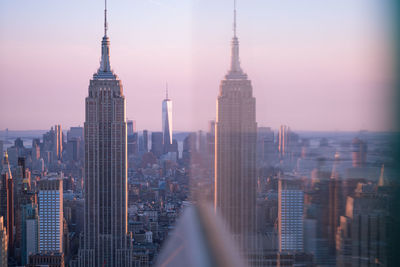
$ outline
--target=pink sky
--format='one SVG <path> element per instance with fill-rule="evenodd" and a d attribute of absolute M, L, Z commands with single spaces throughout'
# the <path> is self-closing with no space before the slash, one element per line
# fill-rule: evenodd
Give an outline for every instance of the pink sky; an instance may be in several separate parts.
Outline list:
<path fill-rule="evenodd" d="M 359 0 L 328 0 L 324 1 L 304 0 L 301 5 L 297 1 L 245 0 L 239 2 L 238 31 L 242 66 L 252 81 L 257 104 L 257 119 L 259 126 L 269 126 L 276 128 L 282 123 L 299 130 L 380 130 L 391 129 L 390 104 L 390 43 L 385 13 L 385 1 Z M 177 0 L 125 1 L 109 1 L 109 34 L 111 42 L 111 65 L 122 81 L 127 102 L 127 117 L 136 120 L 138 129 L 161 130 L 161 102 L 165 94 L 165 84 L 168 80 L 174 107 L 174 130 L 207 129 L 207 122 L 215 118 L 215 106 L 219 85 L 229 66 L 232 17 L 231 1 L 193 0 L 184 2 Z M 83 3 L 77 0 L 54 4 L 49 0 L 37 0 L 34 4 L 27 0 L 1 2 L 0 7 L 0 113 L 0 129 L 46 129 L 55 124 L 62 124 L 64 129 L 84 123 L 84 103 L 90 78 L 99 66 L 100 48 L 102 33 L 102 4 L 91 1 Z"/>

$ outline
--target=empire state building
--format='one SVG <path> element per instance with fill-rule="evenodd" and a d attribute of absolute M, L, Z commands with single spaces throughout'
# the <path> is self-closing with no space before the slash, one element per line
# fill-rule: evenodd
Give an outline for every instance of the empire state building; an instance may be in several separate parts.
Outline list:
<path fill-rule="evenodd" d="M 237 239 L 242 248 L 246 247 L 248 242 L 246 242 L 255 230 L 256 216 L 256 133 L 257 128 L 256 117 L 256 101 L 252 94 L 252 87 L 251 82 L 241 68 L 239 58 L 239 42 L 236 33 L 236 6 L 235 4 L 234 17 L 234 35 L 232 40 L 231 63 L 230 69 L 220 84 L 220 88 L 217 103 L 216 129 L 215 140 L 215 187 L 214 204 L 216 212 L 222 216 L 228 228 Z"/>
<path fill-rule="evenodd" d="M 84 195 L 85 199 L 84 212 L 84 234 L 80 252 L 79 266 L 130 266 L 130 239 L 127 232 L 127 129 L 125 109 L 125 98 L 121 81 L 111 69 L 110 62 L 110 42 L 107 33 L 107 9 L 105 8 L 104 36 L 101 43 L 101 58 L 100 67 L 90 81 L 88 93 L 86 100 L 86 113 L 84 126 L 85 154 Z"/>

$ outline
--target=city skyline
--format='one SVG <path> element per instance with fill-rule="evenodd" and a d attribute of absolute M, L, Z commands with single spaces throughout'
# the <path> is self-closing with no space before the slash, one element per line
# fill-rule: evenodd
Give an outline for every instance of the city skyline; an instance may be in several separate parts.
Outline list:
<path fill-rule="evenodd" d="M 388 36 L 387 22 L 382 18 L 387 14 L 385 0 L 379 5 L 370 1 L 348 3 L 344 1 L 329 1 L 323 5 L 308 0 L 310 9 L 292 11 L 284 9 L 289 3 L 279 4 L 270 1 L 249 3 L 242 1 L 238 2 L 240 27 L 238 31 L 246 42 L 242 47 L 242 57 L 255 85 L 254 95 L 258 100 L 257 110 L 259 125 L 277 128 L 282 124 L 290 125 L 294 130 L 354 131 L 364 129 L 373 131 L 391 129 L 390 107 L 388 107 L 390 75 L 389 70 L 390 45 Z M 171 86 L 170 95 L 174 102 L 174 129 L 185 131 L 189 130 L 206 129 L 208 121 L 214 119 L 216 89 L 229 54 L 225 48 L 230 38 L 230 16 L 231 2 L 192 1 L 185 3 L 157 1 L 109 2 L 113 15 L 113 59 L 123 81 L 127 99 L 127 117 L 137 121 L 138 129 L 160 130 L 161 123 L 157 107 L 164 94 L 163 84 L 168 80 Z M 1 128 L 13 130 L 32 129 L 45 129 L 54 123 L 61 124 L 65 128 L 83 124 L 83 100 L 86 89 L 86 77 L 94 72 L 99 51 L 93 45 L 101 29 L 99 7 L 83 3 L 79 5 L 73 1 L 56 6 L 47 0 L 39 3 L 2 3 L 3 16 L 1 25 L 3 53 L 0 65 L 2 94 L 0 111 L 7 114 L 0 121 Z M 304 22 L 296 26 L 285 20 L 286 16 Z M 53 26 L 46 23 L 53 15 L 59 18 Z M 315 16 L 325 22 L 317 27 L 314 23 Z M 31 68 L 37 60 L 41 60 L 40 68 Z M 52 100 L 43 105 L 43 95 Z M 74 78 L 69 81 L 64 80 L 66 75 Z M 295 10 L 299 4 L 290 3 Z M 207 55 L 214 60 L 211 65 Z M 74 13 L 74 20 L 69 14 Z M 314 74 L 317 70 L 318 79 Z"/>
<path fill-rule="evenodd" d="M 390 112 L 394 107 L 389 101 L 395 76 L 387 28 L 382 17 L 389 6 L 372 0 L 303 0 L 301 4 L 270 0 L 238 1 L 188 0 L 122 0 L 118 7 L 103 0 L 95 4 L 55 5 L 49 0 L 40 0 L 44 8 L 18 4 L 7 3 L 3 6 L 21 12 L 4 20 L 18 22 L 10 28 L 27 31 L 13 37 L 4 33 L 5 44 L 0 55 L 0 85 L 8 88 L 6 98 L 0 97 L 0 111 L 5 114 L 0 121 L 0 149 L 4 155 L 0 169 L 0 266 L 113 266 L 117 267 L 184 266 L 392 266 L 395 261 L 396 242 L 398 173 L 396 135 Z M 44 128 L 53 117 L 57 118 L 47 132 L 2 130 L 2 122 Z M 87 74 L 90 59 L 92 51 L 97 51 L 99 60 L 96 72 Z M 158 79 L 166 81 L 165 98 L 158 98 Z M 18 19 L 29 8 L 35 16 L 28 29 L 29 16 Z M 83 126 L 75 122 L 77 114 L 85 116 Z M 86 47 L 93 31 L 97 34 L 96 41 Z M 219 41 L 225 40 L 227 32 L 230 37 L 221 50 Z M 86 80 L 85 87 L 79 84 L 83 72 Z M 14 41 L 34 37 L 17 45 Z M 93 16 L 93 11 L 101 13 L 102 19 Z M 172 84 L 173 94 L 169 95 L 168 84 Z M 65 13 L 70 23 L 61 27 L 65 21 Z M 208 99 L 211 95 L 215 99 L 212 106 Z M 84 24 L 79 12 L 86 15 Z M 342 132 L 328 132 L 339 128 Z"/>

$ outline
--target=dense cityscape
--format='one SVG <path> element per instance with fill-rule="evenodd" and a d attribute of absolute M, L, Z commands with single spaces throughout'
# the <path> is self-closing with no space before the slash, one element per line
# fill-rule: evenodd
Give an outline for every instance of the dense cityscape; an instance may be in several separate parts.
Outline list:
<path fill-rule="evenodd" d="M 158 131 L 147 130 L 136 124 L 135 114 L 126 114 L 126 101 L 121 81 L 111 68 L 107 18 L 107 6 L 104 11 L 104 35 L 102 39 L 100 67 L 90 80 L 85 105 L 85 124 L 66 129 L 57 123 L 43 131 L 15 131 L 7 129 L 0 131 L 0 150 L 2 154 L 0 189 L 0 266 L 191 266 L 329 266 L 388 266 L 390 230 L 394 227 L 391 213 L 394 193 L 397 187 L 391 133 L 360 130 L 356 132 L 327 132 L 295 131 L 285 124 L 276 129 L 257 124 L 256 107 L 256 102 L 251 81 L 240 65 L 235 5 L 230 67 L 220 84 L 215 118 L 210 118 L 208 131 L 174 131 L 173 124 L 173 100 L 168 94 L 168 86 L 159 89 L 166 92 L 165 99 L 160 99 L 160 114 L 162 121 Z M 234 262 L 234 258 L 221 260 L 225 252 L 212 245 L 208 249 L 212 260 L 193 263 L 194 259 L 188 259 L 182 249 L 202 251 L 198 242 L 187 242 L 183 249 L 176 237 L 190 241 L 199 233 L 215 245 L 217 240 L 232 240 L 232 254 L 238 255 L 243 262 Z M 199 231 L 193 223 L 185 223 L 192 214 L 196 214 L 203 230 Z M 208 224 L 214 225 L 214 219 L 219 227 L 211 238 Z M 214 215 L 205 218 L 205 206 L 210 207 Z"/>

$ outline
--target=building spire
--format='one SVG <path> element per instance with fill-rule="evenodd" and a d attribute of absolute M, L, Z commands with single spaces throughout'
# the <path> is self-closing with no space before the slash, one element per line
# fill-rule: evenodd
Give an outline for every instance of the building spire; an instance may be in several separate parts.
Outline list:
<path fill-rule="evenodd" d="M 103 73 L 109 73 L 111 72 L 110 61 L 110 44 L 109 39 L 107 35 L 108 26 L 107 19 L 107 0 L 105 0 L 104 19 L 104 36 L 102 40 L 102 50 L 100 66 L 99 71 L 98 69 L 98 74 Z"/>
<path fill-rule="evenodd" d="M 227 79 L 245 79 L 248 77 L 247 76 L 243 71 L 240 66 L 239 53 L 239 42 L 237 36 L 237 17 L 236 0 L 234 0 L 233 29 L 233 33 L 231 53 L 231 67 L 227 75 L 226 76 Z"/>
<path fill-rule="evenodd" d="M 105 0 L 105 4 L 104 17 L 104 36 L 107 36 L 108 25 L 107 22 L 107 0 Z"/>
<path fill-rule="evenodd" d="M 234 38 L 236 37 L 236 0 L 234 0 L 234 22 L 233 26 Z"/>
<path fill-rule="evenodd" d="M 168 99 L 168 82 L 166 82 L 166 99 Z"/>

